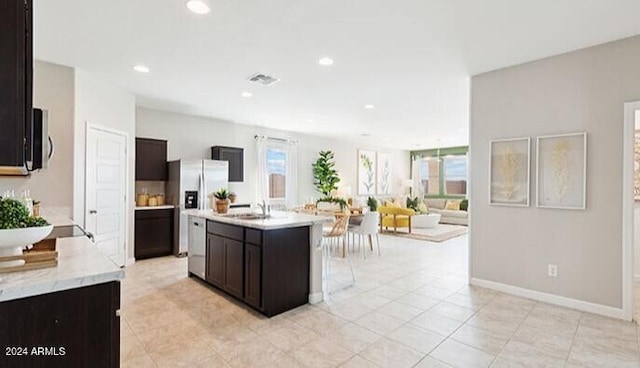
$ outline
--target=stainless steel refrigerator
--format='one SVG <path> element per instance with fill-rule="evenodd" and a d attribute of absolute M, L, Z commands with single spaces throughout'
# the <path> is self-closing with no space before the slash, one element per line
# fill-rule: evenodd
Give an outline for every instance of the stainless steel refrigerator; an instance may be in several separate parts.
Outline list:
<path fill-rule="evenodd" d="M 228 161 L 204 160 L 199 160 L 179 160 L 169 162 L 169 180 L 167 184 L 167 202 L 175 206 L 173 254 L 179 256 L 186 256 L 188 247 L 188 216 L 182 213 L 186 209 L 211 210 L 212 194 L 222 188 L 228 189 Z"/>

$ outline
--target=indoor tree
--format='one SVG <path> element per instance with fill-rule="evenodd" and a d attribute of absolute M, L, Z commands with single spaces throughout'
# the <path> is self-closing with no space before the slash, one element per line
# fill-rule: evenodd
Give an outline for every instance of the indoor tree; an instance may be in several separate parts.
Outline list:
<path fill-rule="evenodd" d="M 324 196 L 317 202 L 330 202 L 339 203 L 343 208 L 346 203 L 344 199 L 331 197 L 331 193 L 338 188 L 337 184 L 341 181 L 335 168 L 334 153 L 331 151 L 320 151 L 316 162 L 312 164 L 314 179 L 314 187 Z"/>

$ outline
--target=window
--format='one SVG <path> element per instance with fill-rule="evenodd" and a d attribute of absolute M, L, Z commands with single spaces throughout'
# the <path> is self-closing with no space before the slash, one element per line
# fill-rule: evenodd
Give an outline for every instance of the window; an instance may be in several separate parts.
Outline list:
<path fill-rule="evenodd" d="M 412 151 L 411 155 L 414 160 L 412 164 L 412 177 L 418 177 L 420 182 L 419 190 L 416 194 L 433 197 L 452 197 L 457 198 L 466 197 L 467 193 L 468 179 L 468 147 L 462 146 L 460 147 L 454 147 L 417 151 Z"/>
<path fill-rule="evenodd" d="M 444 180 L 444 195 L 467 195 L 467 155 L 464 156 L 446 156 L 443 158 Z"/>
<path fill-rule="evenodd" d="M 274 148 L 267 148 L 266 153 L 267 164 L 268 182 L 269 188 L 268 186 L 269 199 L 275 199 L 284 200 L 286 196 L 287 154 L 285 150 Z"/>
<path fill-rule="evenodd" d="M 422 191 L 427 195 L 438 195 L 440 190 L 440 169 L 439 160 L 436 158 L 426 158 L 422 160 L 420 170 L 420 180 L 422 187 Z"/>

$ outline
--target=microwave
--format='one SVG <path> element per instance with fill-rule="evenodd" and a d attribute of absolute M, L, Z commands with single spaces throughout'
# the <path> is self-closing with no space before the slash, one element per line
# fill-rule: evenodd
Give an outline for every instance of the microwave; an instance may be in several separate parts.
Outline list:
<path fill-rule="evenodd" d="M 0 165 L 0 176 L 28 176 L 34 171 L 48 168 L 48 163 L 53 154 L 53 143 L 48 134 L 48 111 L 36 108 L 32 110 L 31 119 L 27 120 L 31 123 L 25 124 L 24 137 L 21 144 L 15 141 L 15 148 L 19 150 L 25 149 L 21 155 L 15 155 L 19 160 L 8 162 Z"/>

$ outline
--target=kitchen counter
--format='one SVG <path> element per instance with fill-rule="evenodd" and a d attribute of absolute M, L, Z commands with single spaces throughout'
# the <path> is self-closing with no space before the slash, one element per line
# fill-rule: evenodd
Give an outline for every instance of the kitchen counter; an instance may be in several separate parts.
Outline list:
<path fill-rule="evenodd" d="M 58 258 L 59 263 L 57 267 L 46 268 L 42 269 L 0 274 L 0 302 L 88 286 L 122 280 L 125 272 L 99 251 L 93 243 L 86 237 L 75 237 L 73 238 L 59 238 L 57 242 Z"/>
<path fill-rule="evenodd" d="M 153 210 L 168 209 L 172 209 L 176 207 L 173 205 L 159 205 L 157 206 L 136 206 L 135 209 L 136 211 L 141 210 Z"/>
<path fill-rule="evenodd" d="M 190 242 L 198 238 L 199 230 L 190 227 L 189 272 L 204 279 L 208 282 L 258 310 L 269 317 L 307 303 L 315 304 L 321 302 L 324 296 L 322 280 L 322 225 L 327 221 L 333 220 L 333 216 L 320 216 L 290 212 L 273 211 L 271 217 L 264 219 L 251 219 L 232 217 L 238 214 L 259 213 L 245 209 L 231 209 L 228 216 L 218 214 L 209 210 L 185 210 L 182 214 L 206 220 L 205 234 L 199 235 L 200 241 Z"/>
<path fill-rule="evenodd" d="M 333 220 L 333 217 L 321 216 L 291 212 L 272 211 L 271 217 L 264 219 L 244 219 L 236 217 L 222 215 L 210 210 L 186 210 L 182 213 L 189 215 L 228 224 L 264 230 L 270 230 L 296 227 L 311 226 L 321 224 Z M 229 215 L 252 212 L 244 210 L 230 210 Z"/>

